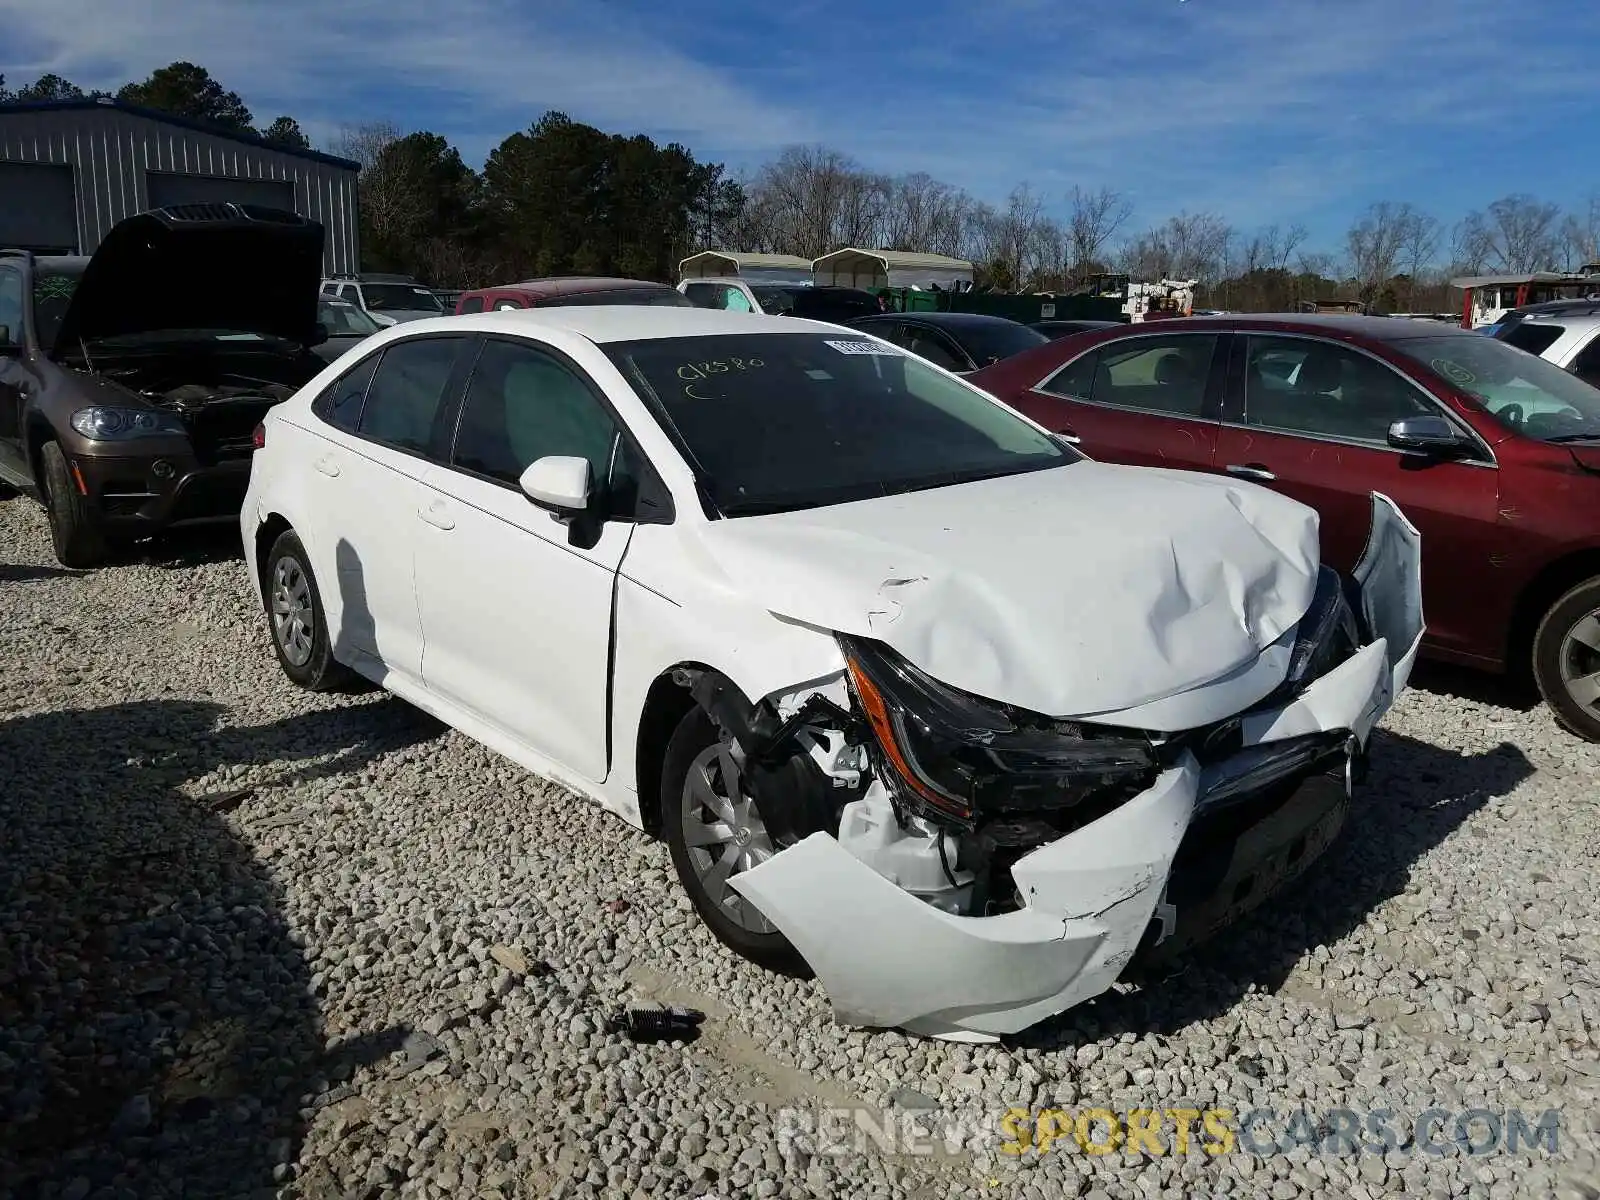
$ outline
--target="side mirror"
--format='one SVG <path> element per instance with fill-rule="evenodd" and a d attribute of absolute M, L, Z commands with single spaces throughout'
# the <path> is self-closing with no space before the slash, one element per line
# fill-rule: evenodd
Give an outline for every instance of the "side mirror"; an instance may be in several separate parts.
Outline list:
<path fill-rule="evenodd" d="M 312 336 L 308 345 L 313 346 L 323 345 L 329 340 L 330 334 L 328 328 L 324 323 L 319 322 L 314 325 Z"/>
<path fill-rule="evenodd" d="M 520 476 L 519 487 L 532 503 L 550 512 L 558 520 L 569 521 L 588 508 L 591 491 L 590 464 L 586 458 L 570 456 L 547 456 L 534 461 Z"/>
<path fill-rule="evenodd" d="M 1453 424 L 1440 415 L 1419 415 L 1395 421 L 1389 428 L 1387 436 L 1388 445 L 1397 449 L 1439 456 L 1457 456 L 1470 451 L 1471 443 Z"/>

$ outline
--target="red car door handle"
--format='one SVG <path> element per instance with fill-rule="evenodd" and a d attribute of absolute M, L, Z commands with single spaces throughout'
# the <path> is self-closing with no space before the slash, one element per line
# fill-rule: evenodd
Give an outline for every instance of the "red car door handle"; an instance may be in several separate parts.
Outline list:
<path fill-rule="evenodd" d="M 1263 482 L 1269 482 L 1276 479 L 1276 475 L 1262 464 L 1256 463 L 1231 464 L 1226 467 L 1227 472 L 1236 476 Z"/>
<path fill-rule="evenodd" d="M 1069 427 L 1061 427 L 1056 431 L 1056 435 L 1062 440 L 1075 445 L 1081 443 L 1081 438 L 1074 430 Z"/>

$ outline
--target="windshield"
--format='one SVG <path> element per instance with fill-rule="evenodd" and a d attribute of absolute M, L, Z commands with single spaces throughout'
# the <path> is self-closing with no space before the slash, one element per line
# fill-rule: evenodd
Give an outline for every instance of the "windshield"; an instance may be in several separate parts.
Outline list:
<path fill-rule="evenodd" d="M 377 332 L 380 327 L 360 309 L 350 304 L 324 300 L 319 303 L 318 319 L 326 328 L 330 336 L 353 335 L 365 336 Z"/>
<path fill-rule="evenodd" d="M 744 334 L 617 343 L 603 347 L 680 446 L 718 510 L 731 517 L 815 507 L 1066 465 L 1082 457 L 975 389 L 946 376 L 900 350 L 839 331 L 835 333 Z"/>
<path fill-rule="evenodd" d="M 46 266 L 37 263 L 33 280 L 34 320 L 38 346 L 49 348 L 53 346 L 70 301 L 81 279 L 83 268 L 79 263 L 69 266 Z"/>
<path fill-rule="evenodd" d="M 1045 334 L 1019 323 L 998 322 L 992 323 L 986 322 L 952 330 L 977 365 L 982 367 L 1045 343 L 1050 340 Z"/>
<path fill-rule="evenodd" d="M 784 314 L 792 311 L 795 293 L 801 290 L 797 287 L 788 287 L 776 285 L 754 285 L 751 290 L 767 314 Z"/>
<path fill-rule="evenodd" d="M 419 285 L 362 283 L 361 287 L 362 297 L 366 308 L 371 311 L 422 311 L 442 313 L 443 309 L 438 299 L 430 290 Z"/>
<path fill-rule="evenodd" d="M 1391 343 L 1397 350 L 1426 365 L 1450 383 L 1479 400 L 1490 413 L 1507 426 L 1529 437 L 1560 440 L 1600 435 L 1600 391 L 1545 360 L 1493 338 L 1457 335 L 1402 340 Z"/>

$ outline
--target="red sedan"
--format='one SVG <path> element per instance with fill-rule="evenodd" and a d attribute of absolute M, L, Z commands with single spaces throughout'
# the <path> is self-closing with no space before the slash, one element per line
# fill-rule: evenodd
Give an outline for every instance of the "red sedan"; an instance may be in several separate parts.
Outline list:
<path fill-rule="evenodd" d="M 1324 558 L 1345 571 L 1358 560 L 1367 534 L 1372 490 L 1393 498 L 1423 534 L 1425 608 L 1429 629 L 1426 654 L 1497 672 L 1531 667 L 1542 693 L 1563 726 L 1600 742 L 1600 391 L 1532 355 L 1476 333 L 1395 317 L 1229 316 L 1147 326 L 1135 324 L 1071 336 L 989 366 L 967 378 L 1105 461 L 1228 473 L 1281 491 L 1320 511 Z"/>

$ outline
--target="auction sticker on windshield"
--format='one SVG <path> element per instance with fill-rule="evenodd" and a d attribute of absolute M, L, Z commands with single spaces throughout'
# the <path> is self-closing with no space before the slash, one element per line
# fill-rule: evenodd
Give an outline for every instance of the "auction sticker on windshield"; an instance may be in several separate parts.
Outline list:
<path fill-rule="evenodd" d="M 868 341 L 825 340 L 825 344 L 842 354 L 863 355 L 898 356 L 901 352 L 893 348 Z"/>

